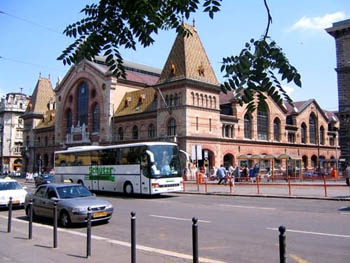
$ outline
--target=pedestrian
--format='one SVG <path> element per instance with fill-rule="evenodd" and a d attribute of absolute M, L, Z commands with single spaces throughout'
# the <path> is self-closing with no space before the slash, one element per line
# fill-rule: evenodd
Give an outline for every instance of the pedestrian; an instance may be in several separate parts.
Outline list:
<path fill-rule="evenodd" d="M 254 179 L 254 174 L 255 176 L 254 171 L 254 167 L 253 167 L 249 169 L 249 177 L 251 182 L 252 182 L 256 181 Z"/>
<path fill-rule="evenodd" d="M 244 180 L 248 181 L 248 177 L 247 179 L 248 174 L 248 170 L 246 165 L 245 165 L 242 170 L 241 176 L 242 180 L 246 179 Z"/>
<path fill-rule="evenodd" d="M 233 176 L 233 181 L 237 181 L 238 183 L 238 179 L 240 176 L 240 171 L 238 166 L 234 169 Z"/>
<path fill-rule="evenodd" d="M 350 165 L 348 162 L 346 169 L 345 168 L 346 176 L 346 181 L 347 185 L 350 185 Z"/>
<path fill-rule="evenodd" d="M 254 177 L 258 177 L 259 175 L 259 165 L 260 164 L 256 163 L 253 169 L 254 173 Z"/>
<path fill-rule="evenodd" d="M 218 168 L 217 172 L 217 176 L 219 180 L 218 184 L 222 184 L 221 183 L 223 180 L 225 185 L 227 182 L 227 177 L 226 179 L 227 172 L 223 164 L 221 164 L 220 168 Z"/>

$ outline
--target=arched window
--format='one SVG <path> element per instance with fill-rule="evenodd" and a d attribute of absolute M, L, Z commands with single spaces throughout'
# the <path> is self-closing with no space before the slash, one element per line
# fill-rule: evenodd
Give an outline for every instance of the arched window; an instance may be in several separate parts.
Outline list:
<path fill-rule="evenodd" d="M 268 113 L 267 109 L 260 108 L 257 112 L 257 125 L 258 139 L 261 140 L 268 140 Z"/>
<path fill-rule="evenodd" d="M 154 138 L 155 136 L 155 128 L 154 124 L 150 124 L 148 127 L 148 138 Z"/>
<path fill-rule="evenodd" d="M 100 126 L 100 115 L 99 104 L 95 104 L 94 108 L 93 106 L 92 117 L 92 131 L 95 132 L 99 132 Z"/>
<path fill-rule="evenodd" d="M 251 139 L 252 137 L 252 119 L 250 114 L 246 113 L 244 117 L 244 138 Z"/>
<path fill-rule="evenodd" d="M 309 139 L 310 143 L 315 144 L 316 144 L 316 131 L 317 133 L 316 124 L 316 118 L 314 114 L 312 113 L 309 118 Z"/>
<path fill-rule="evenodd" d="M 169 119 L 169 120 L 167 124 L 167 136 L 175 136 L 176 134 L 176 120 L 173 118 Z"/>
<path fill-rule="evenodd" d="M 205 95 L 205 107 L 208 108 L 208 97 L 209 96 Z"/>
<path fill-rule="evenodd" d="M 118 130 L 118 138 L 120 141 L 124 140 L 124 132 L 122 127 L 121 126 Z"/>
<path fill-rule="evenodd" d="M 135 124 L 135 126 L 133 126 L 132 133 L 132 139 L 136 139 L 134 140 L 138 139 L 138 128 Z"/>
<path fill-rule="evenodd" d="M 307 127 L 305 123 L 303 122 L 301 126 L 301 143 L 306 143 L 307 129 Z"/>
<path fill-rule="evenodd" d="M 197 106 L 201 105 L 200 104 L 200 102 L 199 99 L 200 101 L 199 95 L 197 92 L 196 96 L 197 102 Z"/>
<path fill-rule="evenodd" d="M 48 136 L 45 136 L 45 146 L 48 146 Z"/>
<path fill-rule="evenodd" d="M 280 141 L 280 122 L 279 118 L 275 118 L 274 121 L 274 140 L 276 141 Z"/>
<path fill-rule="evenodd" d="M 321 126 L 320 129 L 320 144 L 323 145 L 325 144 L 325 130 L 323 126 Z"/>
<path fill-rule="evenodd" d="M 191 93 L 192 97 L 192 105 L 195 105 L 195 98 L 194 93 Z"/>
<path fill-rule="evenodd" d="M 88 105 L 89 99 L 88 86 L 86 82 L 82 82 L 79 87 L 77 97 L 77 110 L 76 117 L 77 121 L 80 125 L 80 126 L 84 124 L 87 125 L 88 123 Z"/>
<path fill-rule="evenodd" d="M 212 108 L 212 98 L 213 97 L 209 96 L 209 101 L 210 105 L 209 103 L 209 108 Z"/>
<path fill-rule="evenodd" d="M 213 108 L 216 109 L 216 97 L 213 97 L 213 105 L 214 103 Z"/>
<path fill-rule="evenodd" d="M 67 133 L 71 133 L 72 121 L 72 113 L 71 109 L 68 109 L 66 112 L 66 131 Z"/>
<path fill-rule="evenodd" d="M 203 108 L 204 104 L 203 94 L 200 95 L 201 105 Z"/>

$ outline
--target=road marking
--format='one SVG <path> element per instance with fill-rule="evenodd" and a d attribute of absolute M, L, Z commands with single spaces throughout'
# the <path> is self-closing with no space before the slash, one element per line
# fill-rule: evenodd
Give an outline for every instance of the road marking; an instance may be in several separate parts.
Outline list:
<path fill-rule="evenodd" d="M 337 237 L 350 238 L 350 235 L 345 235 L 335 234 L 325 233 L 317 232 L 305 231 L 297 230 L 287 229 L 287 232 L 292 232 L 297 233 L 308 234 L 317 235 L 326 236 Z M 266 229 L 271 230 L 279 231 L 278 230 L 277 228 L 268 228 L 270 227 L 266 228 Z"/>
<path fill-rule="evenodd" d="M 154 217 L 168 219 L 183 221 L 192 221 L 192 219 L 184 218 L 171 217 L 167 216 L 154 215 L 150 215 L 148 216 Z M 211 223 L 211 221 L 202 220 L 198 220 L 198 222 L 205 223 Z"/>
<path fill-rule="evenodd" d="M 219 206 L 226 207 L 241 208 L 254 209 L 269 210 L 276 210 L 276 208 L 265 207 L 261 207 L 247 206 L 231 205 L 224 204 L 220 204 Z"/>
<path fill-rule="evenodd" d="M 306 260 L 301 258 L 294 254 L 290 254 L 288 255 L 299 263 L 308 263 L 310 262 Z"/>
<path fill-rule="evenodd" d="M 155 248 L 141 245 L 136 245 L 136 249 L 149 252 L 160 254 L 162 255 L 175 257 L 188 260 L 192 260 L 194 255 L 180 253 L 168 250 Z M 131 247 L 131 246 L 130 242 L 121 241 L 98 236 L 92 234 L 91 238 L 97 240 L 104 241 L 109 243 L 118 245 L 126 247 Z M 82 237 L 86 237 L 86 233 L 76 232 L 76 231 L 59 228 L 58 227 L 58 231 L 61 232 L 69 233 L 73 235 L 81 236 Z M 226 262 L 202 257 L 201 257 L 199 257 L 199 262 L 210 263 L 224 263 Z M 33 225 L 51 230 L 52 226 L 33 222 Z M 14 218 L 12 218 L 12 221 L 14 221 L 27 224 L 28 222 L 20 219 Z M 0 218 L 6 219 L 7 221 L 8 217 L 6 216 L 0 215 Z"/>
<path fill-rule="evenodd" d="M 339 213 L 342 215 L 350 215 L 350 212 L 341 212 L 343 213 Z"/>

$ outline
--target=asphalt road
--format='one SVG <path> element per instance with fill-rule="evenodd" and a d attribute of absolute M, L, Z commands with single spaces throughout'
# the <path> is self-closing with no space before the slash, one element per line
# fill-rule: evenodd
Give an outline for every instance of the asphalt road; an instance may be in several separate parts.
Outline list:
<path fill-rule="evenodd" d="M 115 213 L 109 224 L 95 224 L 92 230 L 93 235 L 103 237 L 117 241 L 130 242 L 130 211 L 136 211 L 137 244 L 157 253 L 174 256 L 174 251 L 180 262 L 191 262 L 185 256 L 192 255 L 192 217 L 197 217 L 199 221 L 199 256 L 217 262 L 279 262 L 278 233 L 277 229 L 281 224 L 287 227 L 287 248 L 288 262 L 308 263 L 307 262 L 327 263 L 331 262 L 338 263 L 350 261 L 350 203 L 337 201 L 261 198 L 249 197 L 215 196 L 177 194 L 163 195 L 156 197 L 132 197 L 128 198 L 122 195 L 110 194 L 98 194 L 98 198 L 108 199 L 115 207 Z M 70 231 L 82 232 L 86 231 L 85 227 L 75 226 Z M 13 217 L 20 217 L 24 215 L 24 210 L 16 210 Z M 7 213 L 1 210 L 0 214 Z"/>

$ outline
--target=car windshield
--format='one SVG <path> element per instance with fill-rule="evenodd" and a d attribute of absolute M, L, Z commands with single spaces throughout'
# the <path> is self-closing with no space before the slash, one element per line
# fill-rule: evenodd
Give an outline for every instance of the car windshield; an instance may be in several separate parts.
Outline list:
<path fill-rule="evenodd" d="M 0 182 L 0 191 L 5 190 L 13 190 L 22 189 L 22 186 L 17 182 Z"/>
<path fill-rule="evenodd" d="M 76 198 L 81 197 L 89 197 L 93 195 L 86 187 L 78 185 L 74 185 L 72 186 L 67 186 L 57 187 L 57 191 L 59 195 L 59 198 L 64 199 Z"/>

